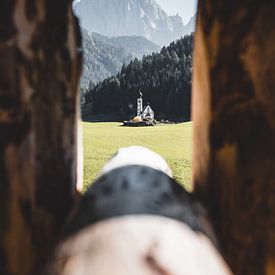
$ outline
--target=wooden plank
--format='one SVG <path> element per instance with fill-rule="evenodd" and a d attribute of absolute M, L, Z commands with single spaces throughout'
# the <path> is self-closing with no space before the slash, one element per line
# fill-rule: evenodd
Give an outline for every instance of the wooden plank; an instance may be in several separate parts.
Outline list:
<path fill-rule="evenodd" d="M 4 1 L 0 3 L 0 153 L 0 256 L 0 274 L 33 274 L 34 267 L 43 261 L 44 254 L 52 245 L 74 202 L 74 191 L 77 178 L 77 165 L 76 156 L 77 148 L 76 127 L 78 116 L 78 81 L 80 74 L 81 56 L 76 50 L 80 45 L 80 36 L 77 23 L 72 14 L 71 1 Z"/>
<path fill-rule="evenodd" d="M 275 98 L 274 94 L 275 80 L 275 71 L 274 67 L 275 57 L 275 1 L 206 1 L 200 0 L 199 6 L 197 31 L 195 40 L 193 92 L 194 146 L 194 157 L 193 166 L 195 190 L 209 205 L 213 223 L 227 259 L 235 274 L 275 274 L 274 266 L 275 256 L 275 196 Z"/>

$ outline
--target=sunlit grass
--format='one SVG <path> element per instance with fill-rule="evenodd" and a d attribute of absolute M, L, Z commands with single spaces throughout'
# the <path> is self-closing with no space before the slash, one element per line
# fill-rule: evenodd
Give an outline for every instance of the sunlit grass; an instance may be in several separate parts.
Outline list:
<path fill-rule="evenodd" d="M 122 127 L 120 123 L 107 122 L 99 123 L 95 123 L 83 122 L 84 150 L 84 188 L 86 189 L 95 178 L 103 166 L 119 148 L 134 145 L 141 145 L 153 150 L 164 157 L 172 169 L 175 178 L 189 190 L 191 189 L 191 168 L 192 146 L 192 124 L 191 122 L 172 125 L 168 125 L 152 127 L 140 127 L 136 128 L 128 127 Z"/>

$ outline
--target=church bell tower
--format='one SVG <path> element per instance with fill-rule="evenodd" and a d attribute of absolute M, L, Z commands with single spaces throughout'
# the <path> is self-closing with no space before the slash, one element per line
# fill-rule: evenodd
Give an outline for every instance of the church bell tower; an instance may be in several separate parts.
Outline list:
<path fill-rule="evenodd" d="M 139 91 L 139 96 L 137 100 L 137 116 L 141 116 L 142 111 L 143 107 L 143 101 L 142 96 L 143 96 L 140 90 Z"/>

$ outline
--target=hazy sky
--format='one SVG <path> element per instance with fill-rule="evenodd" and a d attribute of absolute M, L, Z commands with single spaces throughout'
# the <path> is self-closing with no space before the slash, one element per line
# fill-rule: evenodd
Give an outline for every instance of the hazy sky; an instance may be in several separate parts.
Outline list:
<path fill-rule="evenodd" d="M 197 0 L 156 0 L 156 1 L 165 11 L 168 15 L 174 15 L 178 13 L 182 18 L 184 23 L 187 23 L 192 16 L 196 13 L 197 5 Z"/>

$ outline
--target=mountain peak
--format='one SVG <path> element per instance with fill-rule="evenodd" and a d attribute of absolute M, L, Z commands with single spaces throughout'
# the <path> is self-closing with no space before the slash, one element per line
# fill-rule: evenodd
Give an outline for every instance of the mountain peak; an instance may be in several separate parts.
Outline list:
<path fill-rule="evenodd" d="M 79 16 L 81 26 L 92 32 L 96 32 L 109 37 L 116 36 L 129 36 L 133 35 L 142 36 L 152 41 L 159 46 L 168 45 L 171 41 L 176 39 L 185 34 L 185 29 L 180 15 L 168 16 L 165 12 L 155 0 L 78 0 L 74 2 L 74 7 L 75 13 Z"/>

